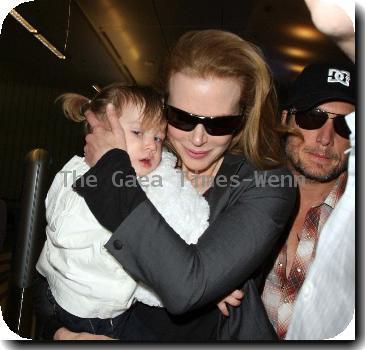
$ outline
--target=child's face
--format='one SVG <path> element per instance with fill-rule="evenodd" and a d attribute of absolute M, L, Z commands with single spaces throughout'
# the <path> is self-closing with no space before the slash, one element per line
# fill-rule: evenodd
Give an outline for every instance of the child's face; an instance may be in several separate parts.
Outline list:
<path fill-rule="evenodd" d="M 158 129 L 150 129 L 146 130 L 142 129 L 140 119 L 140 111 L 139 107 L 129 104 L 123 108 L 122 116 L 119 118 L 119 122 L 123 128 L 125 132 L 127 151 L 130 157 L 131 163 L 136 172 L 137 176 L 143 176 L 149 173 L 157 167 L 161 160 L 162 143 L 165 137 L 165 131 Z"/>

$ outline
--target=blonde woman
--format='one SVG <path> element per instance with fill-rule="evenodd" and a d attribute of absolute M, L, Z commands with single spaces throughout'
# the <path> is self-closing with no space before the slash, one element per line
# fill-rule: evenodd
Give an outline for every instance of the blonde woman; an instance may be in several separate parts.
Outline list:
<path fill-rule="evenodd" d="M 95 188 L 88 188 L 76 182 L 75 189 L 84 198 L 94 214 L 102 224 L 114 233 L 106 246 L 111 255 L 135 278 L 151 287 L 159 296 L 168 310 L 153 311 L 147 306 L 137 303 L 131 311 L 131 317 L 155 334 L 158 341 L 254 340 L 275 339 L 275 334 L 268 320 L 260 298 L 261 281 L 267 258 L 281 235 L 294 206 L 296 191 L 291 185 L 291 174 L 282 166 L 281 138 L 285 135 L 276 118 L 276 97 L 270 72 L 259 50 L 250 43 L 231 33 L 217 30 L 187 32 L 180 38 L 165 62 L 160 86 L 165 94 L 165 110 L 168 123 L 168 143 L 179 159 L 176 166 L 182 169 L 185 181 L 190 181 L 207 200 L 211 209 L 210 224 L 196 244 L 188 245 L 170 227 L 138 186 L 132 188 L 108 186 L 106 180 L 117 170 L 130 174 L 133 169 L 125 151 L 124 130 L 116 124 L 114 114 L 111 109 L 107 117 L 113 126 L 111 131 L 98 126 L 92 112 L 86 112 L 88 121 L 95 129 L 87 136 L 85 149 L 87 161 L 92 167 L 86 175 L 94 175 L 102 185 Z M 215 304 L 237 288 L 246 294 L 238 307 L 229 306 L 229 317 L 222 315 Z M 54 339 L 100 339 L 95 335 L 73 333 L 63 327 L 55 328 Z M 126 324 L 119 337 L 128 341 L 128 334 L 134 330 Z M 105 210 L 105 198 L 113 198 L 114 205 Z"/>

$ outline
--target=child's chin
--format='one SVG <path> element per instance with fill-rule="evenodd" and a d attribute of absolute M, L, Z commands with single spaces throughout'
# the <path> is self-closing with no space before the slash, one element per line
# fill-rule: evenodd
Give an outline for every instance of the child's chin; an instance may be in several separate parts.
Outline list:
<path fill-rule="evenodd" d="M 144 169 L 136 168 L 138 169 L 135 169 L 137 177 L 141 177 L 146 175 L 150 172 L 148 170 Z"/>

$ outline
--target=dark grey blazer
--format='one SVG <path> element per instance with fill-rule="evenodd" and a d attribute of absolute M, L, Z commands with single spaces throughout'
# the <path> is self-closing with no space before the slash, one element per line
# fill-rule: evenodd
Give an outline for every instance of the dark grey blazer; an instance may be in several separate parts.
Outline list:
<path fill-rule="evenodd" d="M 215 179 L 214 186 L 205 194 L 211 209 L 210 226 L 195 245 L 188 245 L 174 232 L 148 200 L 141 202 L 118 228 L 106 245 L 107 249 L 131 275 L 152 287 L 161 298 L 166 308 L 172 313 L 181 314 L 216 301 L 242 285 L 245 295 L 240 307 L 230 309 L 229 318 L 220 315 L 217 340 L 255 340 L 276 339 L 275 333 L 269 322 L 259 294 L 263 265 L 281 234 L 293 210 L 297 191 L 292 185 L 292 178 L 288 170 L 283 168 L 267 171 L 258 171 L 240 156 L 227 154 Z M 234 175 L 239 177 L 238 187 L 235 180 L 230 182 L 231 186 L 217 186 L 221 174 L 229 178 Z"/>

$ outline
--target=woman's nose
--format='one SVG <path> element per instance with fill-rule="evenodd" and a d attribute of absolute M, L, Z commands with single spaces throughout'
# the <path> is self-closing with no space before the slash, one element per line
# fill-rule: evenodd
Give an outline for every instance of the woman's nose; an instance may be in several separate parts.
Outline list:
<path fill-rule="evenodd" d="M 203 125 L 202 124 L 198 124 L 190 133 L 190 139 L 191 143 L 195 146 L 201 146 L 207 142 L 208 136 L 206 131 Z"/>

